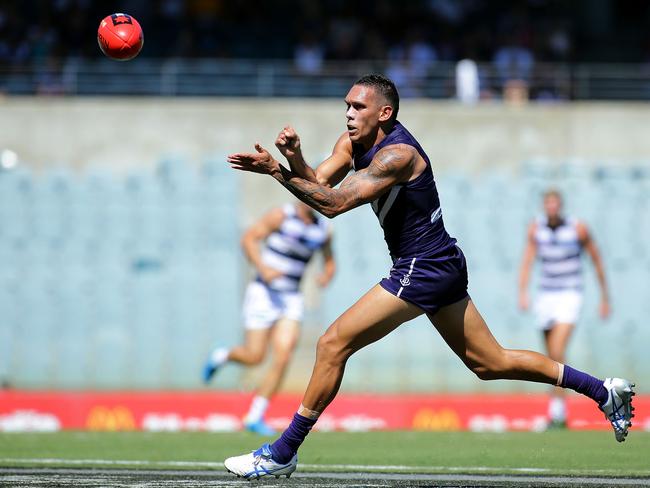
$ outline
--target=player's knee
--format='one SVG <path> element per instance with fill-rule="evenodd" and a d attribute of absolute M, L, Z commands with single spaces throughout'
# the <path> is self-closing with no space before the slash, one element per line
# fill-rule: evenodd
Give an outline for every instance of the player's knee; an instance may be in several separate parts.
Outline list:
<path fill-rule="evenodd" d="M 318 339 L 317 348 L 317 353 L 319 357 L 323 358 L 327 358 L 332 356 L 336 354 L 337 347 L 336 346 L 336 340 L 333 334 L 326 332 Z"/>
<path fill-rule="evenodd" d="M 479 379 L 486 381 L 507 378 L 512 367 L 511 361 L 506 350 L 501 350 L 499 353 L 494 355 L 488 359 L 477 359 L 470 362 L 468 366 Z"/>
<path fill-rule="evenodd" d="M 475 365 L 470 367 L 473 373 L 480 379 L 486 381 L 496 379 L 498 379 L 498 375 L 494 369 L 488 366 L 479 365 Z"/>
<path fill-rule="evenodd" d="M 320 360 L 331 362 L 339 362 L 345 360 L 345 356 L 344 349 L 338 336 L 335 332 L 328 330 L 319 338 L 317 346 L 317 355 Z"/>
<path fill-rule="evenodd" d="M 292 355 L 292 350 L 285 350 L 281 351 L 276 351 L 276 352 L 273 358 L 273 363 L 276 368 L 286 368 L 291 359 Z"/>
<path fill-rule="evenodd" d="M 265 357 L 265 351 L 262 349 L 249 349 L 247 352 L 248 365 L 252 365 L 252 366 L 261 364 Z"/>

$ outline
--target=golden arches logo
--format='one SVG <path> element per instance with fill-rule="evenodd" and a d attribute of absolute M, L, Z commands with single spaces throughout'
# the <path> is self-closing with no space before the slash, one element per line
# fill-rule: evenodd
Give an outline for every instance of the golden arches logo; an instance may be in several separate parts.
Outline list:
<path fill-rule="evenodd" d="M 425 408 L 417 411 L 413 418 L 412 426 L 414 430 L 443 431 L 455 431 L 461 429 L 461 422 L 459 416 L 455 410 L 445 408 L 438 410 Z"/>
<path fill-rule="evenodd" d="M 94 406 L 90 411 L 87 418 L 86 425 L 88 430 L 102 431 L 135 430 L 135 420 L 132 413 L 128 408 L 121 406 L 112 407 L 98 406 Z"/>

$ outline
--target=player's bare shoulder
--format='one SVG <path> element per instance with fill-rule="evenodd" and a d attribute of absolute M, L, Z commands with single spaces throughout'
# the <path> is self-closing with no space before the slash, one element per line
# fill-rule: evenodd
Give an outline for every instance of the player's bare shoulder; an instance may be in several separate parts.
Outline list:
<path fill-rule="evenodd" d="M 388 145 L 379 150 L 376 154 L 367 170 L 386 175 L 395 175 L 402 181 L 408 181 L 419 176 L 426 167 L 426 163 L 415 148 L 408 144 L 400 144 Z"/>
<path fill-rule="evenodd" d="M 340 152 L 350 156 L 350 163 L 351 164 L 353 153 L 353 147 L 351 139 L 350 141 L 349 133 L 346 131 L 344 131 L 337 140 L 334 146 L 334 152 Z"/>

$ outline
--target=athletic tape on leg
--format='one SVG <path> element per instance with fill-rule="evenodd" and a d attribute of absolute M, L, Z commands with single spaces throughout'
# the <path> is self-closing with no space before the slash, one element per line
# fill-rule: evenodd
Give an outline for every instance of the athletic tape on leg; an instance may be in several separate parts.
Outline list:
<path fill-rule="evenodd" d="M 564 365 L 561 363 L 557 363 L 558 365 L 558 376 L 556 384 L 556 386 L 562 386 L 562 384 L 564 373 Z"/>
<path fill-rule="evenodd" d="M 310 419 L 315 420 L 319 418 L 320 412 L 306 408 L 301 403 L 297 413 L 302 416 Z"/>

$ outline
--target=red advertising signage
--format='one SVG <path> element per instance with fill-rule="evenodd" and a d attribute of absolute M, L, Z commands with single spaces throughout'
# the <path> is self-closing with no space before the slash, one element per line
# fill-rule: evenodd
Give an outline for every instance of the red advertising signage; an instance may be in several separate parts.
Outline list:
<path fill-rule="evenodd" d="M 246 413 L 251 399 L 250 395 L 226 392 L 64 392 L 0 390 L 0 431 L 54 431 L 64 429 L 77 429 L 110 431 L 125 430 L 168 431 L 204 431 L 223 432 L 236 431 L 242 428 L 242 416 Z M 340 394 L 320 419 L 315 428 L 321 430 L 366 431 L 371 430 L 418 430 L 441 431 L 465 430 L 482 431 L 541 430 L 545 427 L 548 397 L 541 395 L 484 395 L 467 394 L 413 395 L 362 395 Z M 569 427 L 573 429 L 610 429 L 603 415 L 591 400 L 576 395 L 568 397 Z M 280 429 L 285 427 L 300 403 L 300 395 L 278 395 L 272 402 L 266 417 L 271 426 Z M 637 396 L 635 398 L 636 415 L 634 429 L 650 430 L 650 396 Z"/>

